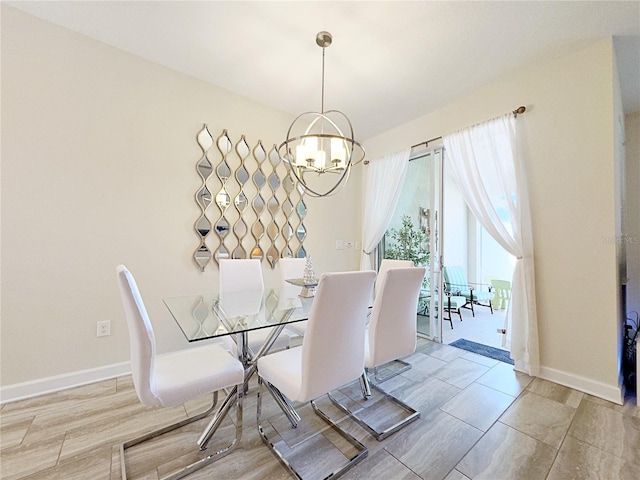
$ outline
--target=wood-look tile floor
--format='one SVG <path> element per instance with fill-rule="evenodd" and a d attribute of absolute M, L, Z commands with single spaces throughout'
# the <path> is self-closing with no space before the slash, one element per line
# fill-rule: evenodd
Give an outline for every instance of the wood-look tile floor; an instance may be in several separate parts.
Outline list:
<path fill-rule="evenodd" d="M 622 407 L 562 386 L 514 372 L 511 366 L 451 347 L 419 339 L 416 353 L 408 358 L 413 368 L 380 385 L 421 412 L 421 419 L 379 443 L 335 408 L 325 397 L 318 404 L 370 449 L 368 457 L 345 475 L 345 479 L 428 479 L 438 480 L 491 479 L 561 480 L 570 479 L 637 480 L 640 476 L 640 409 L 631 398 Z M 4 404 L 0 410 L 1 430 L 0 478 L 4 480 L 58 479 L 63 480 L 120 480 L 119 443 L 152 429 L 181 419 L 206 408 L 208 397 L 171 409 L 143 407 L 137 399 L 130 375 L 30 399 Z M 335 434 L 306 405 L 298 409 L 304 419 L 299 428 L 293 430 L 267 393 L 263 405 L 263 419 L 267 429 L 293 463 L 309 478 L 322 478 L 323 469 L 331 469 L 327 462 L 342 461 Z M 256 430 L 256 384 L 252 386 L 244 402 L 243 436 L 239 447 L 227 457 L 187 477 L 191 480 L 209 478 L 232 479 L 286 479 L 291 477 L 261 440 Z M 130 479 L 154 480 L 201 455 L 194 444 L 209 419 L 204 419 L 151 442 L 132 448 L 127 455 L 127 467 Z M 362 403 L 356 383 L 335 394 L 352 405 L 371 409 L 369 418 L 386 409 L 377 397 Z M 223 446 L 235 429 L 228 418 L 210 444 L 209 451 Z"/>

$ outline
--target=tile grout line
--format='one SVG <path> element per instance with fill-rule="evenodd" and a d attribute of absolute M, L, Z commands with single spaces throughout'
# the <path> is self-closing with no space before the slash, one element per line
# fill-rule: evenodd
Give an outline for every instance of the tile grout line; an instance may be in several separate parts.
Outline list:
<path fill-rule="evenodd" d="M 424 478 L 394 455 L 393 454 L 393 453 L 388 451 L 386 446 L 381 449 L 384 451 L 393 458 L 400 464 L 402 465 L 408 470 L 421 479 L 424 480 Z"/>
<path fill-rule="evenodd" d="M 68 431 L 65 430 L 64 437 L 62 441 L 61 443 L 60 441 L 60 446 L 54 467 L 56 467 L 60 465 L 62 450 L 63 452 L 64 445 L 67 439 Z"/>
<path fill-rule="evenodd" d="M 33 427 L 33 424 L 36 418 L 36 415 L 32 415 L 28 426 L 25 430 L 24 434 L 21 439 L 19 444 L 21 447 L 23 443 L 27 437 L 28 434 L 30 429 Z"/>
<path fill-rule="evenodd" d="M 553 460 L 545 478 L 547 480 L 549 477 L 558 458 L 560 450 L 564 444 L 573 424 L 575 420 L 578 409 L 582 404 L 585 400 L 584 396 L 580 399 L 580 404 L 575 408 L 570 422 L 560 444 L 555 453 Z M 534 393 L 536 392 L 531 392 Z"/>
<path fill-rule="evenodd" d="M 596 449 L 601 452 L 605 454 L 610 455 L 627 463 L 631 463 L 631 461 L 621 456 L 603 449 L 599 446 L 595 445 L 584 439 L 579 438 L 575 436 L 569 435 L 569 431 L 575 419 L 575 414 L 571 422 L 566 434 L 563 440 L 563 444 L 566 436 L 570 436 L 577 441 Z M 582 402 L 587 402 L 591 403 L 597 407 L 600 407 L 608 410 L 623 417 L 628 416 L 625 413 L 597 403 L 587 399 L 585 394 L 582 399 L 578 407 L 576 407 L 576 414 L 579 407 L 582 406 Z"/>
<path fill-rule="evenodd" d="M 484 437 L 491 428 L 497 423 L 504 413 L 504 412 L 484 431 L 473 425 L 472 425 L 450 413 L 443 410 L 442 405 L 437 408 L 441 412 L 452 417 L 470 427 L 482 432 L 481 436 L 479 437 L 477 441 L 473 443 L 465 453 L 461 456 L 460 461 L 457 462 L 447 474 L 444 478 L 446 478 L 452 471 L 457 469 L 457 467 L 460 463 L 465 457 Z M 498 363 L 492 367 L 489 367 L 489 369 L 479 377 L 464 388 L 460 388 L 460 391 L 455 394 L 452 398 L 459 395 L 472 385 L 476 383 L 484 387 L 489 388 L 499 393 L 501 393 L 513 398 L 509 405 L 505 410 L 506 411 L 527 389 L 525 388 L 519 392 L 517 396 L 514 397 L 511 395 L 488 386 L 478 383 L 477 380 L 488 373 L 493 367 L 498 366 Z M 387 447 L 383 447 L 383 449 L 400 463 L 421 478 L 425 478 L 416 473 L 400 460 L 387 450 Z M 429 378 L 437 378 L 430 374 L 427 374 Z M 425 355 L 430 356 L 430 355 L 425 353 Z M 452 363 L 450 362 L 446 362 L 447 364 Z M 431 358 L 437 358 L 436 356 Z M 457 388 L 459 387 L 452 385 Z M 451 348 L 456 348 L 455 346 Z"/>
<path fill-rule="evenodd" d="M 483 431 L 474 426 L 467 423 L 460 419 L 457 419 L 468 425 L 481 431 L 482 431 L 482 435 L 478 439 L 464 454 L 454 467 L 449 471 L 448 475 L 454 470 L 456 470 L 461 461 L 465 458 L 468 454 L 485 436 L 497 423 L 503 423 L 499 420 L 504 414 L 522 394 L 526 389 L 523 389 L 513 400 L 505 410 L 490 426 L 486 431 Z M 441 411 L 445 412 L 439 407 Z M 477 383 L 475 381 L 471 383 Z M 454 418 L 458 418 L 455 415 Z M 504 393 L 503 391 L 499 393 Z M 465 474 L 460 471 L 460 473 Z M 478 384 L 481 385 L 483 384 Z M 502 424 L 505 425 L 507 424 Z"/>

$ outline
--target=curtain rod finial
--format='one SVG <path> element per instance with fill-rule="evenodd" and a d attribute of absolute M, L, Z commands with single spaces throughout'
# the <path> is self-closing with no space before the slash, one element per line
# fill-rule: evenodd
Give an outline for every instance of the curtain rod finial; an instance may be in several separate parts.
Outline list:
<path fill-rule="evenodd" d="M 525 106 L 521 106 L 514 110 L 513 113 L 515 115 L 521 114 L 525 113 L 526 109 L 526 107 Z"/>

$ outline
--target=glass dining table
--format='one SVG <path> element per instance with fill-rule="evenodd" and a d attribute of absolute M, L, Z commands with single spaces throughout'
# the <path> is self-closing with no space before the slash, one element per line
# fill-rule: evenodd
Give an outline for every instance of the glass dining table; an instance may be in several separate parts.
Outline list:
<path fill-rule="evenodd" d="M 304 298 L 299 296 L 300 288 L 283 287 L 276 289 L 252 290 L 206 295 L 198 295 L 164 298 L 163 301 L 183 333 L 188 343 L 223 337 L 231 337 L 236 345 L 238 356 L 244 367 L 244 382 L 241 395 L 248 391 L 248 383 L 257 370 L 257 360 L 268 352 L 287 324 L 304 321 L 308 319 L 313 297 Z M 230 391 L 198 441 L 198 445 L 202 451 L 233 405 L 237 386 Z M 257 351 L 251 351 L 248 340 L 249 332 L 269 328 L 269 333 Z M 287 416 L 297 415 L 289 401 L 276 390 L 267 387 Z"/>

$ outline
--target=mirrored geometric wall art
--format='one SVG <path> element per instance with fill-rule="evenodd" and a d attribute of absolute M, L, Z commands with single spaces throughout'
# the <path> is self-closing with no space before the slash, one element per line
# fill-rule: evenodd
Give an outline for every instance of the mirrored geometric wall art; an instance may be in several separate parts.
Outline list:
<path fill-rule="evenodd" d="M 195 224 L 195 229 L 199 239 L 199 246 L 194 255 L 194 260 L 203 272 L 206 265 L 212 258 L 212 254 L 206 245 L 205 240 L 211 231 L 212 226 L 210 221 L 206 215 L 206 210 L 212 201 L 212 195 L 207 186 L 207 182 L 212 173 L 213 169 L 207 153 L 213 145 L 213 139 L 205 124 L 202 130 L 198 133 L 197 138 L 198 143 L 203 151 L 203 155 L 196 165 L 196 169 L 202 181 L 202 186 L 196 191 L 196 202 L 202 211 Z"/>
<path fill-rule="evenodd" d="M 205 124 L 196 139 L 204 154 L 195 167 L 203 183 L 196 193 L 196 200 L 201 212 L 195 224 L 199 245 L 194 254 L 195 262 L 203 272 L 212 257 L 216 262 L 225 258 L 250 258 L 265 261 L 274 269 L 280 257 L 305 257 L 307 253 L 304 247 L 307 231 L 304 221 L 307 211 L 302 188 L 297 184 L 279 155 L 275 144 L 267 151 L 259 139 L 252 147 L 243 134 L 234 141 L 225 129 L 215 141 L 208 128 Z M 217 213 L 206 213 L 211 203 L 216 203 Z M 216 150 L 212 149 L 215 142 Z"/>

